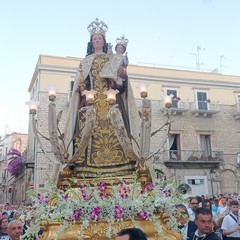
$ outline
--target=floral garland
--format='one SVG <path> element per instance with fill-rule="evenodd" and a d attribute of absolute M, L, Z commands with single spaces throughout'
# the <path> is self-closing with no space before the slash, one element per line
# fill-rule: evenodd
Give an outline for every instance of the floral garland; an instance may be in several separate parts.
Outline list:
<path fill-rule="evenodd" d="M 111 190 L 109 193 L 109 183 L 101 182 L 96 182 L 93 186 L 88 183 L 81 184 L 79 188 L 73 188 L 69 186 L 65 191 L 58 189 L 53 182 L 48 181 L 46 192 L 37 194 L 32 192 L 31 195 L 34 205 L 25 208 L 23 218 L 30 219 L 35 215 L 35 219 L 29 231 L 25 234 L 23 239 L 29 239 L 28 236 L 36 235 L 40 228 L 39 225 L 53 221 L 60 221 L 62 224 L 58 230 L 59 235 L 71 224 L 82 222 L 82 228 L 79 233 L 78 239 L 82 239 L 83 235 L 83 230 L 89 226 L 90 222 L 97 222 L 103 220 L 107 221 L 109 225 L 106 236 L 110 238 L 115 232 L 113 226 L 114 223 L 126 219 L 131 219 L 134 226 L 138 227 L 137 225 L 136 218 L 146 220 L 151 220 L 160 236 L 162 235 L 161 226 L 157 218 L 156 214 L 168 213 L 170 217 L 169 226 L 177 231 L 177 225 L 174 217 L 174 205 L 184 201 L 178 193 L 176 183 L 167 183 L 164 177 L 157 177 L 153 182 L 142 187 L 140 182 L 136 179 L 129 184 L 124 178 L 121 183 L 117 185 L 111 184 Z M 72 180 L 74 184 L 77 180 Z"/>

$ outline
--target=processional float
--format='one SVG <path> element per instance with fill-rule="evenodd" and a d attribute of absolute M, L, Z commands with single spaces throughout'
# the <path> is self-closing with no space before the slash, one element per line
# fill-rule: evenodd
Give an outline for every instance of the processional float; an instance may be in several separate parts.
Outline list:
<path fill-rule="evenodd" d="M 141 228 L 147 235 L 149 240 L 162 239 L 183 239 L 176 231 L 176 223 L 174 217 L 174 205 L 180 201 L 176 185 L 168 180 L 164 175 L 160 175 L 152 168 L 152 160 L 156 154 L 160 153 L 167 140 L 171 124 L 171 96 L 165 96 L 165 123 L 155 131 L 151 133 L 151 101 L 147 99 L 147 85 L 143 84 L 139 87 L 142 100 L 140 112 L 133 104 L 134 100 L 129 81 L 127 81 L 128 97 L 131 101 L 130 106 L 128 101 L 129 121 L 137 120 L 129 126 L 136 129 L 135 133 L 128 131 L 121 109 L 116 101 L 116 97 L 119 92 L 111 88 L 102 92 L 98 92 L 94 89 L 85 89 L 84 84 L 86 80 L 84 70 L 82 66 L 84 59 L 79 66 L 79 71 L 76 77 L 73 98 L 75 93 L 78 100 L 72 99 L 68 112 L 69 117 L 66 123 L 67 127 L 61 131 L 58 125 L 64 112 L 56 113 L 56 89 L 52 88 L 48 91 L 49 95 L 48 120 L 49 137 L 45 137 L 38 131 L 35 116 L 37 112 L 36 102 L 28 101 L 32 122 L 33 130 L 41 149 L 49 160 L 54 164 L 55 174 L 55 181 L 49 181 L 48 190 L 35 196 L 35 205 L 28 208 L 27 217 L 35 214 L 35 222 L 28 232 L 28 237 L 38 233 L 39 228 L 44 229 L 40 239 L 60 239 L 64 240 L 85 239 L 100 240 L 115 239 L 117 232 L 124 228 L 135 227 Z M 151 137 L 162 132 L 158 147 L 154 152 L 150 153 L 150 143 Z M 71 112 L 75 104 L 79 104 L 79 98 L 85 98 L 85 105 L 76 113 Z M 52 154 L 46 152 L 41 142 L 43 137 L 50 141 Z M 95 24 L 93 31 L 106 28 L 103 22 L 97 19 L 90 24 Z M 117 54 L 112 54 L 111 58 L 116 62 L 121 57 Z M 116 74 L 116 67 L 112 66 L 109 74 Z M 69 121 L 73 116 L 78 120 L 72 125 Z M 70 128 L 74 129 L 67 132 Z M 90 157 L 94 158 L 94 162 Z"/>

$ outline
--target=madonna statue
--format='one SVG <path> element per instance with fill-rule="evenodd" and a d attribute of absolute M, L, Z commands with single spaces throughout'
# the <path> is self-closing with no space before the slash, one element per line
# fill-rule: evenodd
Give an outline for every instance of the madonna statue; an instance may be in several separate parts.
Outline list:
<path fill-rule="evenodd" d="M 96 177 L 96 175 L 125 175 L 134 171 L 138 153 L 134 145 L 137 141 L 139 128 L 137 129 L 139 119 L 133 120 L 138 117 L 131 87 L 129 83 L 126 68 L 122 65 L 123 59 L 123 54 L 114 54 L 108 50 L 108 46 L 105 34 L 108 28 L 106 24 L 97 19 L 87 27 L 90 34 L 90 40 L 88 44 L 86 57 L 80 62 L 82 67 L 76 77 L 74 84 L 73 94 L 69 108 L 69 115 L 65 131 L 65 142 L 70 144 L 68 150 L 70 157 L 70 161 L 74 166 L 74 176 L 79 178 L 86 177 Z M 106 91 L 110 89 L 117 90 L 116 101 L 117 104 L 114 108 L 107 100 Z M 85 92 L 92 90 L 95 94 L 95 98 L 93 104 L 89 105 L 86 100 Z M 126 40 L 123 44 L 126 50 Z"/>

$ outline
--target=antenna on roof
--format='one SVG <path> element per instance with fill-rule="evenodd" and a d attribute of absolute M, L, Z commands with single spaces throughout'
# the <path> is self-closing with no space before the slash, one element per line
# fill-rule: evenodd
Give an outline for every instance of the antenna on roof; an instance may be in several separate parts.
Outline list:
<path fill-rule="evenodd" d="M 197 48 L 197 60 L 196 65 L 197 69 L 201 70 L 200 69 L 200 66 L 204 64 L 202 63 L 200 63 L 200 51 L 206 50 L 204 49 L 206 48 L 202 48 L 201 45 L 198 45 Z"/>
<path fill-rule="evenodd" d="M 220 73 L 222 73 L 222 67 L 225 65 L 222 64 L 222 60 L 225 59 L 224 55 L 221 55 L 220 58 Z"/>

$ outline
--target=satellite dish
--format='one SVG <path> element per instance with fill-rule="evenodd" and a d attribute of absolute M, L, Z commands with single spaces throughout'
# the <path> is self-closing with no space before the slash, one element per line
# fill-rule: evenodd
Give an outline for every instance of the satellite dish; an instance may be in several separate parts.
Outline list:
<path fill-rule="evenodd" d="M 192 191 L 191 187 L 187 184 L 185 183 L 183 183 L 179 185 L 177 189 L 178 192 L 182 195 L 189 195 L 187 196 L 191 195 Z"/>
<path fill-rule="evenodd" d="M 237 200 L 240 204 L 240 193 L 237 197 Z"/>

